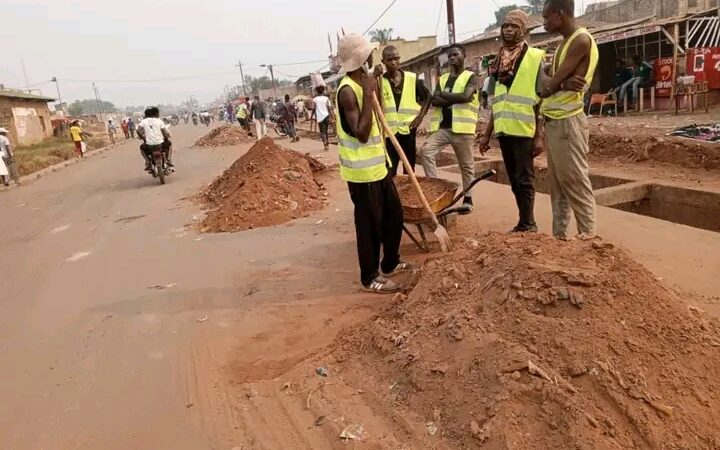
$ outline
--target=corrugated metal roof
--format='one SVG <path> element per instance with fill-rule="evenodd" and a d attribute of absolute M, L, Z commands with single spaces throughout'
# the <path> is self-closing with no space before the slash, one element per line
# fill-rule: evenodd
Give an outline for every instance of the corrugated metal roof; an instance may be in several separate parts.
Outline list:
<path fill-rule="evenodd" d="M 2 89 L 0 92 L 0 97 L 6 97 L 24 99 L 31 100 L 35 100 L 47 102 L 54 101 L 54 98 L 37 95 L 18 90 Z"/>

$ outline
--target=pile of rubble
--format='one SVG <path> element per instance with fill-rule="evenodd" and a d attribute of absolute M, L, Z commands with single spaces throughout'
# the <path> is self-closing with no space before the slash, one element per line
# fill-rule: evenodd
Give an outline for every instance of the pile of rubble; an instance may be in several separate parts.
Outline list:
<path fill-rule="evenodd" d="M 246 131 L 240 127 L 228 124 L 225 124 L 213 129 L 195 142 L 194 147 L 215 147 L 236 145 L 242 143 L 254 142 L 254 139 L 248 135 Z"/>
<path fill-rule="evenodd" d="M 265 138 L 258 142 L 200 194 L 200 200 L 207 206 L 208 211 L 201 225 L 202 231 L 229 232 L 277 224 L 307 215 L 311 211 L 320 209 L 325 205 L 327 194 L 323 185 L 315 176 L 325 169 L 324 165 L 309 156 L 277 146 L 271 138 Z"/>
<path fill-rule="evenodd" d="M 421 429 L 428 448 L 487 448 L 491 449 L 570 448 L 584 449 L 611 448 L 720 449 L 720 323 L 684 301 L 682 295 L 664 285 L 622 251 L 600 240 L 562 242 L 543 235 L 505 235 L 493 233 L 466 240 L 456 251 L 428 261 L 417 275 L 419 281 L 408 295 L 398 294 L 375 318 L 339 336 L 326 360 L 338 362 L 331 369 L 342 374 L 346 382 L 362 390 L 364 398 L 375 399 L 374 411 L 396 411 L 406 429 Z"/>

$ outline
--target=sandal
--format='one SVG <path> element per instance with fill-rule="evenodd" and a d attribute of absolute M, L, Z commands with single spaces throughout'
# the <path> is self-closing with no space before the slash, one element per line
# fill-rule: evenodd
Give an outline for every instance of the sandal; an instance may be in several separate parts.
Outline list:
<path fill-rule="evenodd" d="M 406 262 L 401 261 L 397 265 L 391 272 L 387 273 L 383 272 L 382 275 L 386 277 L 390 277 L 398 274 L 404 272 L 414 271 L 417 268 L 413 264 Z"/>
<path fill-rule="evenodd" d="M 364 291 L 382 294 L 390 294 L 398 292 L 400 288 L 396 283 L 381 276 L 378 276 L 368 285 L 362 288 Z"/>

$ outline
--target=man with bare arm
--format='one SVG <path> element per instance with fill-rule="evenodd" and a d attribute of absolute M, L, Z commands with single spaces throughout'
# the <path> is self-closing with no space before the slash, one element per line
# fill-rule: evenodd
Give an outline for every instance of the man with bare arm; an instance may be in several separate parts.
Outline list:
<path fill-rule="evenodd" d="M 568 240 L 567 231 L 571 214 L 574 213 L 580 238 L 588 239 L 594 237 L 596 232 L 596 204 L 589 176 L 588 154 L 589 150 L 589 129 L 583 106 L 583 95 L 591 84 L 598 60 L 597 44 L 587 30 L 577 25 L 574 16 L 574 0 L 546 0 L 543 14 L 546 31 L 560 33 L 564 39 L 556 51 L 552 62 L 541 82 L 541 95 L 544 99 L 541 108 L 547 140 L 547 157 L 553 219 L 553 235 L 559 239 Z"/>

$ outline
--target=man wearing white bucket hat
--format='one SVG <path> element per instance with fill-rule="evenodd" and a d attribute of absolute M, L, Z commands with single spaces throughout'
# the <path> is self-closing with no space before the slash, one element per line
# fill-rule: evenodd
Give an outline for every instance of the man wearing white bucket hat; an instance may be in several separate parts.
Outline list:
<path fill-rule="evenodd" d="M 378 89 L 377 82 L 370 73 L 373 46 L 359 34 L 348 34 L 341 39 L 338 46 L 338 54 L 342 67 L 342 71 L 346 72 L 338 87 L 336 105 L 338 144 L 341 177 L 347 182 L 354 209 L 358 256 L 361 273 L 361 282 L 364 290 L 377 293 L 391 293 L 399 291 L 399 286 L 387 277 L 412 269 L 411 265 L 400 260 L 399 251 L 403 221 L 402 208 L 397 190 L 388 170 L 389 160 L 378 124 L 373 112 L 372 100 Z M 383 251 L 383 258 L 380 262 L 381 247 Z"/>

